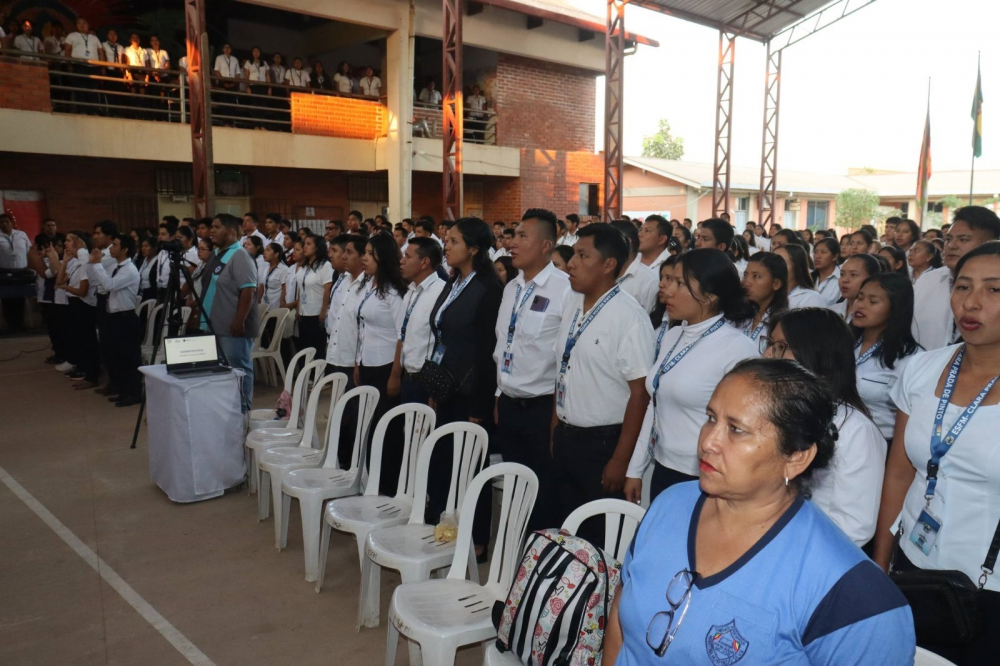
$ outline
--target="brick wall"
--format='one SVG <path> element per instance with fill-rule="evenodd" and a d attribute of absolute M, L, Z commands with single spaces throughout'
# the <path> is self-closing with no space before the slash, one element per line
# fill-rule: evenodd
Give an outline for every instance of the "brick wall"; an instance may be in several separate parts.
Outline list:
<path fill-rule="evenodd" d="M 343 138 L 372 139 L 386 136 L 386 109 L 380 102 L 363 100 L 354 98 L 300 93 L 291 93 L 292 133 Z"/>
<path fill-rule="evenodd" d="M 485 219 L 491 223 L 498 220 L 508 221 L 519 220 L 523 212 L 521 205 L 521 187 L 522 179 L 514 178 L 488 178 L 484 184 L 483 193 L 483 208 Z"/>
<path fill-rule="evenodd" d="M 595 74 L 579 69 L 506 54 L 498 54 L 495 104 L 498 114 L 498 145 L 514 147 L 567 151 L 594 151 L 595 120 L 594 115 L 596 89 Z"/>
<path fill-rule="evenodd" d="M 528 208 L 539 207 L 551 210 L 560 218 L 564 218 L 566 214 L 579 212 L 580 183 L 599 184 L 603 190 L 603 155 L 586 152 L 576 152 L 522 149 L 521 153 L 520 194 L 521 213 Z"/>
<path fill-rule="evenodd" d="M 48 66 L 42 62 L 13 57 L 2 56 L 0 62 L 0 108 L 47 112 L 52 111 L 49 87 Z"/>

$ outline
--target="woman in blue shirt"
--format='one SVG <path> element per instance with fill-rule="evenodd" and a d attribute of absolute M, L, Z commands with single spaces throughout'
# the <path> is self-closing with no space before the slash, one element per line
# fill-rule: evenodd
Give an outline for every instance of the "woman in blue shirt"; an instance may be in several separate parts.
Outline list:
<path fill-rule="evenodd" d="M 837 437 L 833 397 L 816 376 L 795 362 L 776 359 L 753 359 L 740 362 L 720 383 L 710 401 L 698 445 L 700 481 L 675 485 L 657 497 L 641 524 L 622 568 L 622 587 L 614 602 L 605 639 L 604 665 L 669 664 L 724 666 L 759 664 L 900 665 L 914 663 L 915 641 L 911 612 L 896 587 L 817 507 L 807 501 L 810 476 L 830 463 Z"/>

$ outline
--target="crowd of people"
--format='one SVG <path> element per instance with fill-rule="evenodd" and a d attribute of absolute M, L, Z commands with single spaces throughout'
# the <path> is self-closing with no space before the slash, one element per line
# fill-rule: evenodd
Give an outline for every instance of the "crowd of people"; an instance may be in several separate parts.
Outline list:
<path fill-rule="evenodd" d="M 204 333 L 209 318 L 232 364 L 246 370 L 245 405 L 252 405 L 253 371 L 248 352 L 258 329 L 257 303 L 295 311 L 284 352 L 313 347 L 333 370 L 380 392 L 377 419 L 399 403 L 420 402 L 436 408 L 438 425 L 467 420 L 487 428 L 491 451 L 534 470 L 540 495 L 528 525 L 533 529 L 561 524 L 571 511 L 594 498 L 617 497 L 638 503 L 646 490 L 653 502 L 627 558 L 609 629 L 609 649 L 627 663 L 645 663 L 675 642 L 676 655 L 706 649 L 706 635 L 726 634 L 733 645 L 707 648 L 721 658 L 756 649 L 802 663 L 905 663 L 913 657 L 914 631 L 906 601 L 882 570 L 957 570 L 977 581 L 1000 518 L 995 489 L 1000 478 L 993 432 L 1000 392 L 992 390 L 1000 370 L 1000 220 L 990 208 L 966 206 L 942 229 L 922 230 L 909 219 L 889 219 L 881 235 L 869 225 L 844 236 L 748 224 L 741 235 L 724 216 L 695 223 L 656 216 L 601 224 L 531 208 L 516 222 L 364 219 L 360 211 L 327 223 L 322 235 L 271 214 L 162 221 L 157 229 L 120 234 L 111 221 L 63 236 L 51 220 L 27 252 L 53 345 L 52 363 L 90 390 L 106 366 L 111 384 L 103 390 L 125 406 L 139 399 L 137 301 L 163 297 L 170 274 L 164 243 L 176 241 L 193 271 L 191 289 L 199 290 L 209 312 L 192 312 L 189 334 Z M 925 645 L 960 664 L 989 664 L 991 634 L 1000 628 L 1000 581 L 986 574 L 980 601 L 986 628 L 971 645 Z M 428 515 L 433 521 L 445 505 L 451 463 L 443 449 L 431 462 Z M 676 618 L 660 628 L 664 589 L 672 610 L 681 596 L 692 605 L 683 630 Z M 383 451 L 383 478 L 397 478 L 402 442 L 389 437 Z M 486 555 L 490 516 L 477 514 L 473 534 L 477 554 Z M 0 216 L 0 248 L 14 245 L 10 220 Z M 601 533 L 585 523 L 580 534 L 594 538 Z"/>

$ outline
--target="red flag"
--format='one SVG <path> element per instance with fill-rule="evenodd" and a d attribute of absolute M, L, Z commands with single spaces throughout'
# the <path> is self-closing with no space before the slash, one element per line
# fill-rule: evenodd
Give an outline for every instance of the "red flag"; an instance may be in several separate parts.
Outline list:
<path fill-rule="evenodd" d="M 927 201 L 927 190 L 928 182 L 932 174 L 930 121 L 929 112 L 929 100 L 928 107 L 918 169 L 918 177 L 916 195 L 919 210 L 921 211 L 921 217 Z"/>

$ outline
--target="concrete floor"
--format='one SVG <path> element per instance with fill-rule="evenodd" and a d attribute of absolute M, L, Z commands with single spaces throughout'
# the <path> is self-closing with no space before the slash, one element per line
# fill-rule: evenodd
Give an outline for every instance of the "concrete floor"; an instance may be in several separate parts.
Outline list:
<path fill-rule="evenodd" d="M 318 595 L 304 579 L 300 520 L 293 502 L 287 551 L 275 551 L 272 521 L 256 521 L 256 498 L 242 492 L 190 505 L 173 504 L 150 480 L 144 429 L 136 450 L 128 449 L 138 408 L 118 409 L 92 391 L 74 391 L 62 374 L 45 364 L 47 338 L 0 339 L 0 475 L 5 482 L 0 484 L 0 665 L 139 665 L 228 664 L 365 665 L 385 663 L 385 613 L 399 576 L 383 573 L 382 627 L 355 632 L 359 572 L 356 547 L 351 538 L 336 534 L 331 544 L 324 591 Z M 104 577 L 61 537 L 11 487 L 21 486 L 114 572 Z M 117 574 L 136 594 L 142 614 L 107 581 Z M 257 384 L 255 407 L 272 406 L 278 391 Z M 481 664 L 481 650 L 469 647 L 459 654 L 458 665 Z M 396 664 L 408 664 L 406 645 L 401 642 Z M 176 640 L 169 642 L 157 625 Z"/>

